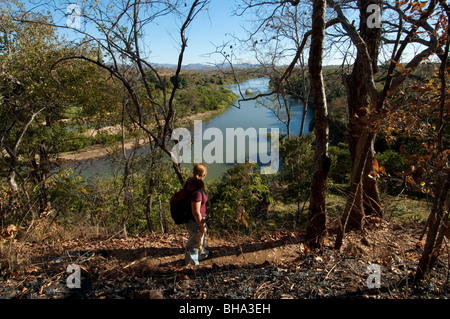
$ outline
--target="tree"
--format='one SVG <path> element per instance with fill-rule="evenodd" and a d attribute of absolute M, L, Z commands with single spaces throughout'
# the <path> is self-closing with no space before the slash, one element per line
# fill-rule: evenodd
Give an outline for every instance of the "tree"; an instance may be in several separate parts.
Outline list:
<path fill-rule="evenodd" d="M 441 18 L 446 6 L 445 1 L 430 1 L 426 2 L 408 1 L 395 2 L 376 0 L 346 1 L 330 1 L 326 3 L 331 9 L 325 28 L 330 29 L 327 34 L 328 53 L 343 52 L 343 82 L 346 88 L 347 106 L 349 116 L 348 135 L 348 143 L 352 161 L 351 176 L 351 191 L 341 219 L 335 248 L 340 248 L 343 235 L 348 228 L 362 229 L 365 215 L 372 214 L 382 216 L 381 202 L 376 179 L 372 178 L 371 172 L 375 171 L 375 149 L 374 142 L 379 130 L 379 124 L 385 113 L 391 107 L 386 102 L 388 97 L 395 92 L 424 59 L 435 54 L 443 61 L 445 53 L 442 49 L 442 33 L 437 32 L 430 26 Z M 253 1 L 246 1 L 243 11 L 254 10 L 261 19 L 252 33 L 258 42 L 256 36 L 260 30 L 274 29 L 272 40 L 273 46 L 263 41 L 264 47 L 280 49 L 271 56 L 288 51 L 279 42 L 282 31 L 272 27 L 274 18 L 287 7 L 299 5 L 300 1 Z M 277 83 L 273 85 L 274 89 L 267 94 L 279 93 L 284 82 L 290 78 L 306 46 L 307 41 L 312 35 L 311 30 L 297 33 L 298 40 L 294 56 L 291 55 L 290 64 L 279 74 Z M 282 30 L 288 29 L 287 25 L 277 22 Z M 407 55 L 412 47 L 413 54 Z M 308 8 L 306 2 L 302 8 Z M 297 24 L 304 20 L 298 19 Z M 381 21 L 383 15 L 387 18 Z M 342 50 L 347 45 L 348 49 Z"/>
<path fill-rule="evenodd" d="M 2 97 L 1 104 L 1 142 L 2 160 L 9 168 L 8 181 L 13 191 L 18 191 L 17 178 L 23 179 L 18 171 L 19 153 L 26 133 L 31 124 L 35 121 L 37 115 L 49 107 L 49 100 L 42 91 L 51 94 L 45 86 L 44 79 L 48 79 L 48 62 L 51 58 L 51 51 L 54 47 L 55 35 L 52 28 L 48 27 L 37 28 L 16 23 L 10 19 L 10 10 L 2 8 L 0 25 L 2 54 L 1 58 L 1 75 L 2 79 L 1 93 Z M 29 18 L 41 21 L 48 18 L 40 15 L 33 15 Z"/>
<path fill-rule="evenodd" d="M 219 229 L 234 229 L 237 222 L 238 233 L 241 224 L 249 231 L 255 228 L 255 222 L 259 219 L 264 219 L 267 212 L 268 207 L 273 201 L 270 191 L 264 183 L 258 166 L 253 163 L 240 163 L 232 166 L 224 173 L 220 181 L 212 185 L 215 189 L 211 191 L 208 199 L 211 218 L 211 223 Z"/>
<path fill-rule="evenodd" d="M 248 38 L 238 40 L 245 46 L 244 50 L 254 54 L 254 58 L 259 67 L 259 75 L 269 78 L 269 92 L 254 92 L 250 95 L 242 93 L 238 84 L 241 97 L 238 102 L 249 100 L 255 100 L 263 106 L 269 109 L 286 127 L 288 137 L 290 137 L 292 114 L 292 99 L 299 99 L 303 101 L 303 115 L 299 135 L 301 136 L 304 130 L 304 124 L 306 117 L 310 90 L 303 50 L 307 45 L 307 40 L 311 32 L 306 32 L 309 20 L 305 10 L 298 7 L 299 1 L 275 1 L 268 3 L 264 1 L 243 1 L 243 5 L 238 5 L 235 15 L 242 16 L 248 11 L 254 12 L 252 19 L 256 16 L 256 26 L 250 30 L 246 30 Z M 224 60 L 223 65 L 230 65 L 237 83 L 236 70 L 233 66 L 239 58 L 235 53 L 235 43 L 229 42 L 217 47 L 217 52 L 223 56 Z M 301 70 L 291 77 L 292 72 L 297 65 Z M 279 67 L 292 59 L 288 68 Z"/>
<path fill-rule="evenodd" d="M 370 206 L 378 212 L 381 207 L 375 181 L 368 181 L 363 178 L 371 167 L 374 156 L 374 142 L 375 136 L 372 129 L 367 125 L 366 120 L 367 107 L 375 105 L 378 101 L 374 75 L 377 71 L 378 54 L 380 44 L 381 28 L 374 28 L 367 25 L 368 17 L 367 8 L 369 4 L 381 5 L 381 1 L 360 1 L 359 6 L 360 19 L 359 32 L 346 18 L 339 4 L 330 1 L 331 6 L 335 9 L 341 24 L 350 37 L 357 50 L 357 55 L 350 75 L 346 76 L 344 81 L 347 91 L 347 101 L 350 118 L 349 125 L 349 146 L 352 162 L 351 185 L 351 193 L 341 220 L 340 229 L 337 238 L 336 248 L 339 248 L 342 234 L 347 226 L 361 227 L 364 214 L 364 195 L 373 200 Z"/>
<path fill-rule="evenodd" d="M 312 30 L 311 43 L 308 63 L 315 114 L 315 130 L 316 142 L 314 160 L 315 165 L 311 185 L 311 192 L 306 233 L 306 239 L 310 247 L 320 247 L 326 232 L 326 185 L 331 164 L 328 152 L 328 124 L 327 105 L 322 70 L 323 53 L 326 21 L 326 0 L 313 0 Z"/>
<path fill-rule="evenodd" d="M 376 85 L 379 56 L 379 47 L 383 29 L 369 23 L 369 6 L 375 6 L 381 10 L 382 3 L 378 1 L 359 1 L 359 31 L 346 17 L 341 5 L 331 0 L 330 4 L 334 9 L 342 27 L 348 35 L 357 52 L 352 72 L 344 77 L 347 90 L 347 97 L 349 113 L 349 146 L 352 159 L 351 192 L 341 222 L 335 246 L 337 249 L 341 246 L 343 233 L 348 226 L 359 229 L 363 228 L 363 221 L 365 214 L 374 214 L 381 215 L 381 204 L 375 179 L 371 179 L 371 173 L 374 169 L 374 142 L 378 130 L 377 123 L 389 106 L 386 102 L 387 97 L 395 91 L 404 82 L 408 75 L 418 66 L 421 61 L 436 52 L 440 45 L 435 33 L 426 30 L 428 23 L 436 15 L 437 1 L 431 1 L 427 3 L 411 3 L 406 7 L 416 18 L 407 15 L 400 7 L 408 2 L 398 3 L 394 11 L 398 16 L 399 24 L 389 24 L 395 30 L 396 40 L 391 52 L 387 70 L 377 77 L 382 77 L 381 89 Z M 399 62 L 405 54 L 406 47 L 414 42 L 418 38 L 423 40 L 423 36 L 419 36 L 419 28 L 425 29 L 424 34 L 430 38 L 427 46 L 413 56 L 402 70 L 395 72 L 397 67 L 402 66 Z M 410 24 L 408 29 L 404 23 Z M 402 39 L 403 32 L 407 35 Z"/>
<path fill-rule="evenodd" d="M 62 111 L 66 95 L 60 93 L 58 82 L 52 77 L 64 74 L 68 70 L 57 70 L 62 72 L 51 73 L 51 64 L 62 55 L 64 51 L 59 40 L 52 27 L 43 24 L 25 25 L 18 23 L 12 19 L 13 10 L 9 5 L 1 8 L 0 30 L 1 34 L 1 85 L 0 89 L 2 98 L 0 104 L 1 123 L 0 128 L 0 141 L 2 156 L 2 161 L 8 169 L 7 179 L 12 192 L 10 200 L 17 201 L 19 186 L 23 193 L 32 222 L 37 218 L 39 214 L 50 209 L 47 188 L 47 179 L 50 174 L 49 154 L 53 146 L 46 142 L 55 139 L 57 127 L 53 125 L 58 116 Z M 30 194 L 27 188 L 31 174 L 35 188 L 39 194 L 33 201 L 37 202 L 38 210 L 31 204 Z M 28 18 L 38 23 L 50 21 L 50 17 L 39 13 L 27 13 Z M 20 10 L 24 10 L 19 3 L 13 3 Z"/>
<path fill-rule="evenodd" d="M 97 1 L 84 7 L 80 19 L 84 19 L 85 23 L 90 25 L 91 29 L 83 28 L 73 30 L 81 36 L 74 45 L 90 43 L 98 48 L 98 55 L 102 59 L 86 56 L 81 52 L 60 60 L 78 59 L 90 62 L 106 70 L 121 82 L 130 97 L 126 109 L 128 118 L 140 128 L 147 136 L 147 140 L 170 156 L 172 148 L 168 145 L 174 124 L 176 111 L 175 98 L 179 85 L 175 85 L 170 90 L 166 84 L 170 80 L 174 83 L 181 83 L 180 76 L 184 55 L 188 41 L 186 34 L 190 25 L 198 14 L 207 7 L 209 1 L 193 0 L 188 7 L 186 2 L 176 1 L 161 1 L 149 2 L 136 0 L 132 1 L 102 2 Z M 180 43 L 177 67 L 172 79 L 166 79 L 146 57 L 147 52 L 143 37 L 146 30 L 161 17 L 171 14 L 182 19 L 182 23 L 179 29 L 179 39 Z M 67 4 L 49 3 L 50 8 L 54 11 L 66 12 Z M 185 180 L 179 163 L 173 163 L 173 167 L 181 183 Z M 155 86 L 149 81 L 156 77 L 160 90 L 155 90 Z M 24 23 L 29 23 L 26 18 L 17 18 Z M 67 30 L 66 24 L 55 26 Z M 92 26 L 96 28 L 95 32 L 91 30 Z"/>
<path fill-rule="evenodd" d="M 307 136 L 294 136 L 280 141 L 280 157 L 283 158 L 282 167 L 279 177 L 288 185 L 286 191 L 283 195 L 283 199 L 292 200 L 297 204 L 297 210 L 295 219 L 295 223 L 298 223 L 307 201 L 310 197 L 311 185 L 311 178 L 313 173 L 314 163 L 314 150 L 313 146 L 314 134 Z M 301 208 L 300 206 L 303 201 L 303 205 Z"/>
<path fill-rule="evenodd" d="M 126 118 L 145 135 L 153 156 L 148 165 L 148 170 L 153 170 L 158 159 L 156 149 L 161 149 L 168 158 L 172 156 L 170 144 L 176 118 L 176 95 L 181 83 L 181 72 L 184 54 L 188 43 L 186 33 L 197 15 L 207 7 L 209 0 L 195 0 L 188 3 L 184 1 L 129 1 L 122 0 L 104 2 L 97 1 L 85 4 L 80 12 L 74 11 L 70 17 L 74 16 L 81 23 L 72 30 L 79 36 L 73 43 L 73 54 L 61 58 L 57 64 L 71 60 L 89 62 L 106 71 L 122 85 L 127 95 L 124 107 Z M 145 31 L 162 17 L 170 15 L 181 20 L 181 25 L 178 30 L 179 48 L 177 67 L 172 78 L 168 79 L 160 73 L 155 65 L 151 63 L 147 56 L 147 45 L 144 41 Z M 149 215 L 153 200 L 155 180 L 150 174 L 147 190 L 148 201 L 147 208 L 147 218 L 151 229 Z M 70 3 L 50 2 L 42 2 L 42 7 L 49 7 L 52 11 L 65 13 Z M 181 164 L 173 162 L 173 169 L 180 183 L 184 184 L 184 177 Z M 80 49 L 87 44 L 97 48 L 97 56 L 87 55 Z M 17 16 L 17 21 L 26 24 L 34 24 L 25 16 Z M 59 29 L 71 29 L 64 20 L 62 24 L 49 24 Z M 170 87 L 170 82 L 179 84 Z M 127 185 L 125 177 L 123 185 Z M 127 166 L 128 160 L 124 158 Z"/>
<path fill-rule="evenodd" d="M 313 247 L 320 247 L 326 234 L 326 209 L 325 205 L 326 189 L 326 184 L 331 163 L 328 154 L 328 128 L 327 105 L 322 70 L 323 52 L 325 37 L 325 29 L 337 23 L 337 19 L 325 21 L 326 1 L 313 1 L 312 28 L 310 28 L 307 10 L 309 4 L 305 3 L 301 10 L 298 8 L 300 1 L 277 1 L 271 2 L 250 0 L 245 2 L 245 6 L 240 14 L 253 8 L 260 19 L 255 31 L 251 32 L 251 42 L 257 58 L 261 55 L 256 46 L 262 43 L 261 48 L 268 48 L 273 51 L 268 54 L 269 59 L 268 63 L 261 60 L 263 68 L 271 67 L 272 84 L 271 92 L 254 95 L 250 98 L 241 98 L 244 100 L 270 96 L 275 94 L 285 100 L 286 88 L 290 89 L 288 93 L 301 91 L 302 98 L 306 98 L 304 112 L 306 114 L 309 90 L 306 85 L 303 59 L 304 51 L 311 36 L 308 65 L 309 71 L 309 80 L 314 103 L 316 122 L 316 144 L 314 160 L 314 170 L 311 182 L 311 194 L 307 228 L 307 241 Z M 302 80 L 295 83 L 302 88 L 293 89 L 290 80 L 293 72 L 299 62 L 301 67 L 300 76 Z M 271 36 L 259 41 L 257 37 L 260 30 L 267 33 L 273 32 Z M 290 61 L 288 66 L 280 73 L 278 63 L 286 60 Z M 231 65 L 233 57 L 225 53 L 224 57 Z M 290 40 L 293 45 L 289 46 Z M 290 119 L 288 115 L 288 124 Z"/>
<path fill-rule="evenodd" d="M 408 141 L 417 145 L 414 153 L 408 150 L 408 145 L 401 144 L 400 151 L 408 161 L 410 169 L 395 173 L 403 178 L 405 187 L 411 187 L 416 191 L 432 197 L 432 207 L 420 239 L 427 233 L 424 249 L 414 276 L 415 281 L 423 279 L 429 273 L 439 256 L 444 238 L 448 232 L 450 178 L 449 161 L 450 136 L 449 125 L 444 119 L 448 117 L 449 107 L 449 87 L 450 75 L 447 69 L 448 55 L 450 43 L 450 36 L 448 25 L 450 12 L 446 6 L 444 11 L 448 19 L 442 19 L 435 27 L 435 32 L 445 31 L 442 41 L 444 56 L 439 65 L 426 59 L 435 68 L 435 72 L 424 79 L 419 77 L 409 81 L 406 89 L 394 97 L 389 97 L 388 102 L 391 108 L 381 125 L 381 129 L 390 145 L 395 143 L 401 137 L 407 137 Z"/>
<path fill-rule="evenodd" d="M 430 213 L 420 239 L 427 233 L 424 249 L 417 268 L 414 278 L 417 281 L 422 279 L 429 273 L 439 256 L 444 238 L 448 232 L 448 223 L 450 198 L 449 197 L 450 186 L 449 153 L 450 143 L 449 138 L 449 124 L 443 119 L 448 117 L 449 87 L 450 76 L 446 69 L 447 60 L 443 59 L 435 74 L 425 81 L 416 80 L 408 85 L 406 92 L 389 100 L 394 106 L 381 127 L 390 144 L 394 143 L 398 137 L 407 136 L 409 141 L 417 141 L 418 148 L 416 154 L 410 154 L 403 145 L 400 150 L 407 159 L 411 168 L 399 174 L 405 181 L 405 185 L 432 198 L 432 205 Z M 444 52 L 448 52 L 449 44 L 449 38 L 447 37 Z"/>
<path fill-rule="evenodd" d="M 331 163 L 328 154 L 328 128 L 327 107 L 322 70 L 323 52 L 325 37 L 325 29 L 338 21 L 332 20 L 327 23 L 325 19 L 326 1 L 313 1 L 312 29 L 306 29 L 308 20 L 304 18 L 306 10 L 298 10 L 299 1 L 276 1 L 272 3 L 273 7 L 263 1 L 247 1 L 243 11 L 253 8 L 257 8 L 258 16 L 262 18 L 256 31 L 251 34 L 255 35 L 259 29 L 266 30 L 270 29 L 275 30 L 273 35 L 265 41 L 255 40 L 255 37 L 251 38 L 254 47 L 262 41 L 262 47 L 271 47 L 268 42 L 275 42 L 273 51 L 270 55 L 270 63 L 262 63 L 263 66 L 271 65 L 276 71 L 277 64 L 282 58 L 286 58 L 286 51 L 291 51 L 290 64 L 283 72 L 272 71 L 277 75 L 273 84 L 273 88 L 271 92 L 254 96 L 254 98 L 276 94 L 284 98 L 283 87 L 291 87 L 289 80 L 292 73 L 298 62 L 302 61 L 303 51 L 307 44 L 307 40 L 311 37 L 308 65 L 309 71 L 309 80 L 314 103 L 316 128 L 316 144 L 314 160 L 314 170 L 311 183 L 311 194 L 306 235 L 309 245 L 319 247 L 326 233 L 326 209 L 325 205 L 326 185 Z M 294 40 L 294 49 L 283 46 L 282 39 Z M 306 86 L 302 80 L 303 92 Z M 256 56 L 261 55 L 255 48 Z M 295 7 L 292 11 L 288 8 Z"/>

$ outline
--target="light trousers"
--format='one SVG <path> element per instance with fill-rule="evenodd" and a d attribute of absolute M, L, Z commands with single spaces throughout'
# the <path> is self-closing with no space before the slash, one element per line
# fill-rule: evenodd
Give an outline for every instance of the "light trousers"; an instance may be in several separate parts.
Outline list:
<path fill-rule="evenodd" d="M 187 224 L 188 236 L 189 236 L 188 240 L 186 244 L 185 255 L 185 265 L 198 265 L 201 260 L 205 258 L 209 255 L 209 251 L 205 247 L 205 235 L 197 224 L 195 220 L 190 220 Z"/>

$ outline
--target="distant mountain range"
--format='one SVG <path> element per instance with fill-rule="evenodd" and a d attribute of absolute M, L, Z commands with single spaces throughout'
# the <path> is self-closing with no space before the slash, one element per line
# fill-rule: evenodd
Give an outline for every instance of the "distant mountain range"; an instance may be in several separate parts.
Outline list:
<path fill-rule="evenodd" d="M 191 64 L 183 65 L 182 68 L 184 70 L 206 70 L 211 69 L 209 70 L 217 69 L 217 67 L 225 68 L 225 69 L 229 68 L 229 65 L 223 66 L 222 65 L 218 66 L 212 64 L 192 63 Z M 232 67 L 236 69 L 251 68 L 258 68 L 262 66 L 258 64 L 236 64 Z M 174 64 L 159 64 L 157 63 L 153 65 L 158 68 L 176 69 L 178 65 Z M 340 65 L 324 65 L 323 68 L 326 69 L 336 69 L 340 67 Z M 282 67 L 287 67 L 285 66 L 279 66 Z"/>
<path fill-rule="evenodd" d="M 215 69 L 218 67 L 215 65 L 209 64 L 193 63 L 191 64 L 184 65 L 183 64 L 182 69 L 187 70 L 200 70 L 211 69 Z M 174 64 L 155 64 L 155 67 L 162 68 L 176 69 L 178 65 Z M 259 67 L 259 65 L 255 64 L 237 64 L 232 66 L 235 68 L 244 68 L 255 67 Z"/>
<path fill-rule="evenodd" d="M 183 65 L 182 69 L 192 69 L 190 70 L 199 69 L 204 69 L 211 68 L 214 66 L 203 64 L 190 64 L 186 65 Z M 177 68 L 177 64 L 159 64 L 158 63 L 154 64 L 155 67 L 160 68 L 176 69 Z"/>

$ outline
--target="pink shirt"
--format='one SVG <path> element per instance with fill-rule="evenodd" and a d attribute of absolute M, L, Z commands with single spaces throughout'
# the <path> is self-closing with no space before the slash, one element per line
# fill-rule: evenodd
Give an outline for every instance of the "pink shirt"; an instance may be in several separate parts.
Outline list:
<path fill-rule="evenodd" d="M 206 209 L 207 196 L 203 188 L 202 191 L 198 190 L 191 193 L 189 197 L 190 201 L 193 202 L 201 202 L 201 206 L 200 210 L 202 218 L 207 216 Z M 197 186 L 192 184 L 193 183 L 188 183 L 187 190 L 190 191 L 198 189 L 198 187 Z"/>

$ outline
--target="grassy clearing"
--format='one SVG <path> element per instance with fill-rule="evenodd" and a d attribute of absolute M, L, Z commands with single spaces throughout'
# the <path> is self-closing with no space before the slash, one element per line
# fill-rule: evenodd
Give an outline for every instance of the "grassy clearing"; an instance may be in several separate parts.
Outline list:
<path fill-rule="evenodd" d="M 419 223 L 426 221 L 429 214 L 431 204 L 426 199 L 422 199 L 412 198 L 407 196 L 401 195 L 403 196 L 392 196 L 383 198 L 383 203 L 385 214 L 385 219 L 390 219 L 392 218 L 406 222 L 410 222 Z"/>

